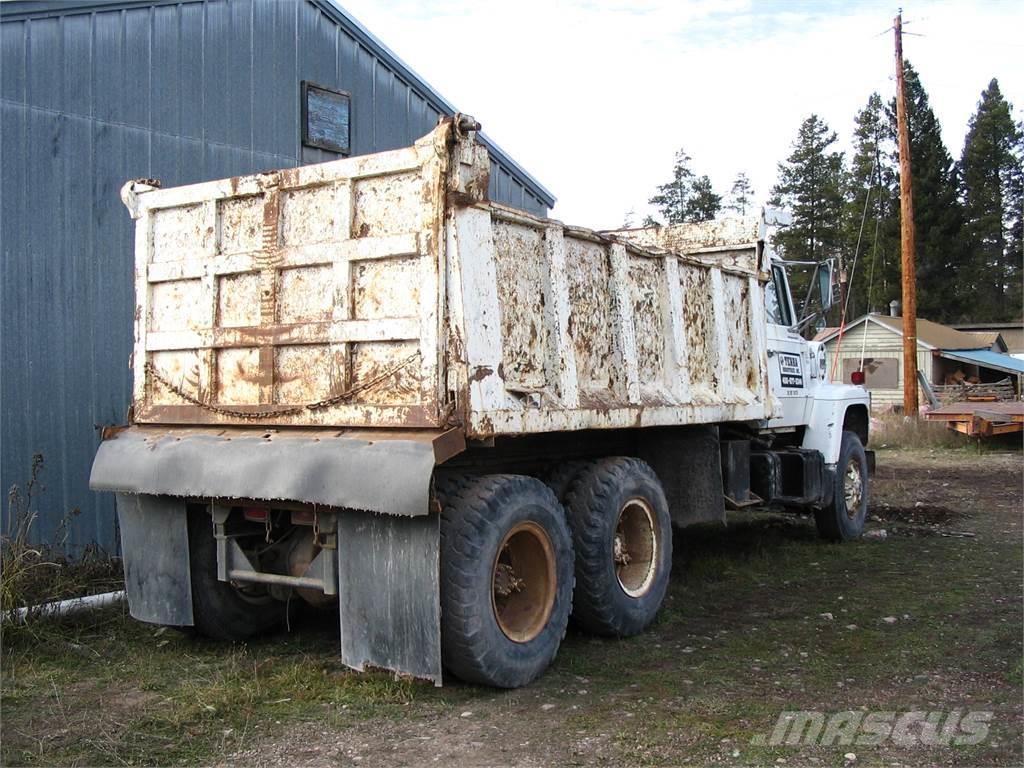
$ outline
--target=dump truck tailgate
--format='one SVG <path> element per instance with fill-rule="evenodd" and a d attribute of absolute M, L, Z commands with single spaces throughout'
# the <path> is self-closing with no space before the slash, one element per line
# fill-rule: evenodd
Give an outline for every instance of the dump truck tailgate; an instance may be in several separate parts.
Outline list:
<path fill-rule="evenodd" d="M 136 219 L 135 414 L 136 422 L 206 424 L 257 421 L 261 424 L 426 427 L 439 424 L 438 385 L 439 247 L 447 156 L 443 132 L 437 131 L 410 148 L 322 164 L 163 190 L 126 187 L 125 198 Z"/>

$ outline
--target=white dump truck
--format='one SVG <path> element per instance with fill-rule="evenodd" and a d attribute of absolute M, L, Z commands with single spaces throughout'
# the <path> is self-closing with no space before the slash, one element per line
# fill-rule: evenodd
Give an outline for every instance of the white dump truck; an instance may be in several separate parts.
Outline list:
<path fill-rule="evenodd" d="M 671 569 L 673 528 L 725 520 L 727 510 L 766 504 L 814 512 L 821 535 L 837 541 L 861 535 L 868 499 L 868 395 L 862 387 L 828 382 L 823 349 L 801 338 L 784 268 L 766 244 L 764 219 L 596 233 L 488 202 L 488 157 L 471 118 L 457 114 L 408 149 L 163 190 L 153 180 L 128 183 L 122 195 L 136 225 L 134 392 L 128 426 L 106 429 L 90 476 L 92 488 L 116 493 L 127 593 L 134 618 L 226 639 L 241 639 L 278 625 L 297 601 L 338 606 L 343 663 L 384 668 L 441 682 L 443 669 L 466 681 L 502 687 L 526 685 L 551 664 L 571 618 L 582 631 L 616 637 L 642 632 L 660 609 Z"/>

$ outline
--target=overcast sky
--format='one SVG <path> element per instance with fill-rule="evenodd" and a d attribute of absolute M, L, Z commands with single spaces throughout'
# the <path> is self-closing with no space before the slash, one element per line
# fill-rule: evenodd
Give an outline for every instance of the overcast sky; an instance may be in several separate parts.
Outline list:
<path fill-rule="evenodd" d="M 775 182 L 777 163 L 788 155 L 800 122 L 814 111 L 837 132 L 843 149 L 849 148 L 854 116 L 875 89 L 887 100 L 894 94 L 892 21 L 898 6 L 872 0 L 618 0 L 524 0 L 497 2 L 474 0 L 339 0 L 355 17 L 448 100 L 479 119 L 490 136 L 559 199 L 551 215 L 569 223 L 600 229 L 619 226 L 630 209 L 641 219 L 656 185 L 669 180 L 675 151 L 682 146 L 692 158 L 693 171 L 708 175 L 723 196 L 741 170 L 750 175 L 758 202 L 763 202 Z M 904 37 L 905 55 L 918 69 L 952 156 L 959 159 L 968 120 L 990 79 L 996 76 L 1019 121 L 1024 113 L 1024 3 L 1017 0 L 910 2 L 903 8 L 905 31 L 921 35 Z"/>

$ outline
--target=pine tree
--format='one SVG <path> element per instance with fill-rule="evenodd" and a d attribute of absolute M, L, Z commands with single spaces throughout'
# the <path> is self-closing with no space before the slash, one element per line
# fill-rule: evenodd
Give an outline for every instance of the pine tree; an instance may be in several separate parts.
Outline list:
<path fill-rule="evenodd" d="M 841 152 L 828 152 L 829 147 L 838 140 L 836 134 L 817 115 L 813 114 L 801 124 L 790 157 L 778 166 L 778 182 L 773 189 L 772 204 L 785 206 L 792 212 L 793 223 L 779 232 L 774 240 L 788 260 L 817 261 L 837 255 L 842 245 L 843 198 L 842 194 L 843 170 L 843 156 Z M 794 272 L 790 275 L 795 300 L 800 301 L 805 294 L 810 273 Z"/>
<path fill-rule="evenodd" d="M 966 238 L 971 266 L 965 271 L 977 300 L 972 312 L 972 319 L 998 321 L 1016 320 L 1020 318 L 1022 295 L 1022 207 L 1024 203 L 1024 129 L 1013 121 L 1011 107 L 1001 93 L 997 79 L 993 79 L 981 95 L 977 110 L 970 120 L 961 159 Z"/>
<path fill-rule="evenodd" d="M 881 97 L 874 92 L 855 118 L 854 151 L 845 185 L 844 242 L 850 299 L 846 320 L 851 320 L 867 312 L 886 312 L 890 301 L 900 297 L 900 272 L 899 195 L 892 160 L 892 143 Z"/>
<path fill-rule="evenodd" d="M 692 158 L 681 148 L 676 154 L 673 170 L 673 177 L 671 181 L 657 187 L 658 193 L 648 200 L 649 204 L 656 207 L 669 224 L 677 224 L 686 221 L 687 209 L 688 204 L 693 194 L 694 175 L 689 165 Z"/>
<path fill-rule="evenodd" d="M 746 172 L 740 172 L 734 181 L 729 194 L 729 201 L 725 208 L 737 212 L 742 216 L 746 215 L 747 209 L 753 205 L 754 191 Z"/>
<path fill-rule="evenodd" d="M 942 141 L 940 125 L 930 106 L 927 94 L 916 71 L 908 61 L 904 61 L 904 78 L 913 183 L 916 253 L 917 316 L 940 322 L 955 321 L 971 311 L 966 305 L 966 293 L 959 281 L 966 257 L 960 232 L 962 224 L 962 210 L 957 197 L 957 168 Z M 895 142 L 896 130 L 895 99 L 887 110 L 891 134 Z"/>
<path fill-rule="evenodd" d="M 684 220 L 690 222 L 700 222 L 713 220 L 721 208 L 721 197 L 714 192 L 709 176 L 703 175 L 694 182 L 691 191 L 691 196 L 687 203 Z"/>
<path fill-rule="evenodd" d="M 714 192 L 711 180 L 706 174 L 698 178 L 690 168 L 691 157 L 681 148 L 676 154 L 672 181 L 657 187 L 658 193 L 647 202 L 656 207 L 669 224 L 706 221 L 715 218 L 721 207 L 721 197 Z"/>

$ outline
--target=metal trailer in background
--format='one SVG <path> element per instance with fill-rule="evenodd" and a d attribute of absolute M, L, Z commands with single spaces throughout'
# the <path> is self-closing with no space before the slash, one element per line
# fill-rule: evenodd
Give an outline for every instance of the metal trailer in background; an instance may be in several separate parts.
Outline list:
<path fill-rule="evenodd" d="M 1018 401 L 964 401 L 945 403 L 924 413 L 925 418 L 931 421 L 944 421 L 949 429 L 959 432 L 969 437 L 981 438 L 1020 432 L 1024 431 L 1024 402 Z"/>
<path fill-rule="evenodd" d="M 408 149 L 164 190 L 150 180 L 125 184 L 123 198 L 136 223 L 133 423 L 107 432 L 92 469 L 92 488 L 116 492 L 131 614 L 161 624 L 192 625 L 212 636 L 241 638 L 279 622 L 293 593 L 316 605 L 338 602 L 342 660 L 357 669 L 369 664 L 440 681 L 443 667 L 468 681 L 515 688 L 537 677 L 555 657 L 571 608 L 579 625 L 595 634 L 625 636 L 646 628 L 661 605 L 671 567 L 672 527 L 725 519 L 725 509 L 770 503 L 815 510 L 822 535 L 840 540 L 859 536 L 867 506 L 867 394 L 862 388 L 826 382 L 823 352 L 797 335 L 785 273 L 772 256 L 761 219 L 661 231 L 593 232 L 489 202 L 489 159 L 471 118 L 455 115 Z"/>
<path fill-rule="evenodd" d="M 126 365 L 132 350 L 133 277 L 131 221 L 124 214 L 118 191 L 127 178 L 151 177 L 176 185 L 331 160 L 343 155 L 303 139 L 302 84 L 312 84 L 348 94 L 348 151 L 353 157 L 408 146 L 456 108 L 332 0 L 222 0 L 170 2 L 166 0 L 6 0 L 0 4 L 0 274 L 3 439 L 0 443 L 0 485 L 5 496 L 14 484 L 25 490 L 36 453 L 43 457 L 33 496 L 34 542 L 51 542 L 57 530 L 66 530 L 68 554 L 77 555 L 90 543 L 117 552 L 112 499 L 89 492 L 87 481 L 101 426 L 122 423 L 132 391 Z M 489 198 L 542 216 L 555 203 L 552 195 L 494 143 L 484 139 L 490 155 Z M 9 505 L 0 511 L 6 531 Z"/>

